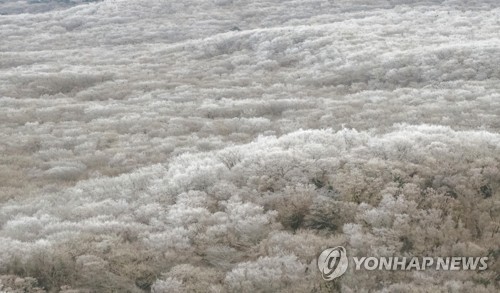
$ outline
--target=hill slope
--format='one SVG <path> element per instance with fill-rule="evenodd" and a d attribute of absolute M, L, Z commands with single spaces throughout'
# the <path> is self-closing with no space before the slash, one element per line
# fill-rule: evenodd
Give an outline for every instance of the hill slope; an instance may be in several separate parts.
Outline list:
<path fill-rule="evenodd" d="M 500 151 L 500 45 L 497 1 L 320 1 L 107 1 L 93 3 L 45 1 L 0 1 L 0 123 L 0 275 L 0 288 L 40 286 L 47 290 L 70 288 L 98 291 L 213 292 L 324 292 L 336 291 L 494 292 L 498 290 Z M 483 272 L 349 272 L 336 282 L 324 282 L 316 267 L 316 257 L 324 248 L 345 245 L 351 255 L 442 256 L 490 256 L 489 269 Z M 12 275 L 27 278 L 14 283 Z"/>

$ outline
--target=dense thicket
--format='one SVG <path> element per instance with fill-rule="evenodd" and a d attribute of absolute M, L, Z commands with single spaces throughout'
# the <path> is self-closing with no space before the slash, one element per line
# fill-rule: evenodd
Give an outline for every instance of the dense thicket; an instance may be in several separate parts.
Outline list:
<path fill-rule="evenodd" d="M 0 29 L 0 290 L 110 292 L 390 292 L 495 292 L 499 291 L 500 195 L 500 45 L 497 1 L 352 1 L 141 1 L 107 1 L 79 5 L 82 1 L 36 3 L 0 1 Z M 481 272 L 406 272 L 350 271 L 334 282 L 324 282 L 316 268 L 316 257 L 324 248 L 343 245 L 352 256 L 489 256 L 489 269 Z"/>

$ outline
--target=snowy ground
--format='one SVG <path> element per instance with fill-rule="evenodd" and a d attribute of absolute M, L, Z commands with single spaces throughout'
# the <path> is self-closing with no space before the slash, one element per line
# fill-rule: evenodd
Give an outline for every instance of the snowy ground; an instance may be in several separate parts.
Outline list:
<path fill-rule="evenodd" d="M 208 0 L 0 1 L 0 276 L 0 289 L 37 287 L 55 291 L 70 288 L 97 292 L 277 292 L 498 292 L 500 283 L 500 4 L 497 0 L 455 1 L 366 0 L 256 1 Z M 481 272 L 350 272 L 334 282 L 324 282 L 316 266 L 316 257 L 324 248 L 344 245 L 351 255 L 424 256 L 489 256 L 489 269 Z"/>

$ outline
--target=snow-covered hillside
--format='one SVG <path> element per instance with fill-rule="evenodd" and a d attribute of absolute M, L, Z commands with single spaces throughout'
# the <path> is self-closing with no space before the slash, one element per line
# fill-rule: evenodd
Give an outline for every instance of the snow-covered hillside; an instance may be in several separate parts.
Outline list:
<path fill-rule="evenodd" d="M 0 1 L 0 290 L 80 290 L 84 292 L 452 292 L 499 292 L 500 268 L 500 2 L 494 0 L 341 0 L 281 1 L 198 0 Z M 455 271 L 351 272 L 332 282 L 323 281 L 315 259 L 324 248 L 344 245 L 352 256 L 489 256 L 489 269 L 481 272 Z"/>

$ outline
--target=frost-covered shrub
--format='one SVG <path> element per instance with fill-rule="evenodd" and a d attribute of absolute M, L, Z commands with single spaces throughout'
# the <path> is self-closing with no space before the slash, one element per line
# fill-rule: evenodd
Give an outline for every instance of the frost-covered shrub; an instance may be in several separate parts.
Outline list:
<path fill-rule="evenodd" d="M 230 291 L 257 292 L 289 292 L 297 287 L 306 274 L 307 265 L 302 263 L 294 256 L 263 257 L 251 262 L 245 262 L 238 265 L 226 275 L 224 282 Z"/>
<path fill-rule="evenodd" d="M 154 293 L 179 293 L 186 292 L 185 288 L 182 286 L 182 282 L 174 278 L 167 278 L 166 280 L 158 279 L 155 282 L 152 286 L 151 291 Z"/>
<path fill-rule="evenodd" d="M 3 292 L 16 292 L 39 293 L 44 293 L 47 292 L 38 286 L 38 282 L 35 278 L 29 277 L 23 278 L 13 275 L 0 275 L 0 289 Z"/>
<path fill-rule="evenodd" d="M 164 273 L 160 280 L 156 290 L 160 290 L 160 288 L 171 288 L 180 292 L 221 292 L 222 288 L 221 281 L 222 283 L 223 274 L 209 267 L 195 266 L 188 264 L 181 264 L 172 268 L 168 273 Z"/>

